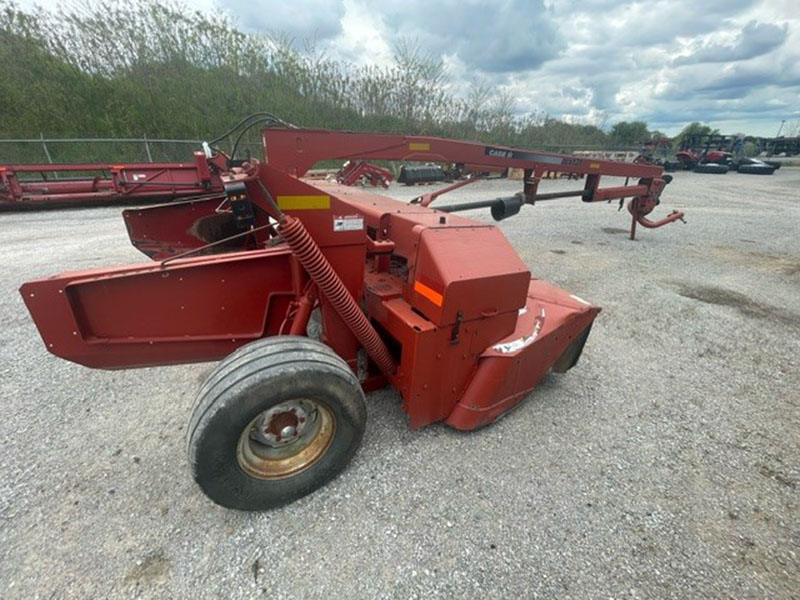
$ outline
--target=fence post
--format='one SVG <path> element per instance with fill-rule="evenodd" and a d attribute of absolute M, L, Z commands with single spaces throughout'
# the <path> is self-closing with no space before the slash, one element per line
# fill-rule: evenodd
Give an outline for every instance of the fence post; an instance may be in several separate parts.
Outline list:
<path fill-rule="evenodd" d="M 149 162 L 152 163 L 153 161 L 151 154 L 149 145 L 147 139 L 146 134 L 144 134 L 143 137 L 146 152 L 147 156 Z"/>
<path fill-rule="evenodd" d="M 40 138 L 42 145 L 43 149 L 49 164 L 53 164 L 53 161 L 45 142 L 44 137 L 42 132 L 40 132 Z M 53 178 L 58 180 L 58 173 L 53 171 Z"/>
<path fill-rule="evenodd" d="M 53 164 L 53 161 L 46 145 L 43 134 L 40 131 L 40 138 L 42 145 L 43 149 L 49 164 Z"/>

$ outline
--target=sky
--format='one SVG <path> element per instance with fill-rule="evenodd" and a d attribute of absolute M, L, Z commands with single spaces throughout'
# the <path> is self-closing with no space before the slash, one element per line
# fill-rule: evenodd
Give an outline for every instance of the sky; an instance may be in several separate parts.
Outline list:
<path fill-rule="evenodd" d="M 800 0 L 618 0 L 266 0 L 192 0 L 191 8 L 229 15 L 241 29 L 252 32 L 282 31 L 298 40 L 310 39 L 330 57 L 357 63 L 389 64 L 398 41 L 411 41 L 444 61 L 454 93 L 465 93 L 473 84 L 488 84 L 511 95 L 516 113 L 538 112 L 571 121 L 608 127 L 619 120 L 641 120 L 671 136 L 692 120 L 707 123 L 725 133 L 739 132 L 773 137 L 785 119 L 784 132 L 800 125 Z M 21 0 L 19 5 L 53 7 L 59 0 Z"/>

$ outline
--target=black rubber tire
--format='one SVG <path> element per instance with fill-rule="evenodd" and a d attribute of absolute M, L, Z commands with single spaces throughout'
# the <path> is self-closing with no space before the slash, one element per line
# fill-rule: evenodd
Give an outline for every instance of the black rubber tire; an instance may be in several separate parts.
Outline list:
<path fill-rule="evenodd" d="M 768 160 L 764 160 L 763 162 L 768 165 L 773 166 L 776 170 L 780 168 L 782 164 L 780 161 Z"/>
<path fill-rule="evenodd" d="M 714 163 L 710 163 L 706 164 L 699 164 L 693 168 L 693 172 L 697 173 L 714 174 L 723 174 L 728 173 L 729 169 L 726 165 L 722 165 Z"/>
<path fill-rule="evenodd" d="M 336 476 L 346 467 L 358 448 L 366 425 L 366 410 L 363 390 L 347 364 L 328 347 L 320 342 L 303 337 L 279 336 L 259 340 L 243 346 L 220 362 L 200 388 L 187 431 L 187 455 L 194 480 L 210 499 L 221 506 L 246 511 L 266 510 L 289 503 L 318 489 Z M 304 470 L 280 479 L 260 479 L 245 472 L 237 460 L 237 445 L 244 429 L 262 412 L 277 404 L 299 398 L 307 398 L 324 405 L 335 420 L 334 433 L 327 448 L 317 461 Z"/>
<path fill-rule="evenodd" d="M 770 165 L 764 164 L 750 164 L 748 165 L 740 165 L 738 169 L 738 173 L 742 174 L 765 175 L 772 175 L 776 169 Z"/>

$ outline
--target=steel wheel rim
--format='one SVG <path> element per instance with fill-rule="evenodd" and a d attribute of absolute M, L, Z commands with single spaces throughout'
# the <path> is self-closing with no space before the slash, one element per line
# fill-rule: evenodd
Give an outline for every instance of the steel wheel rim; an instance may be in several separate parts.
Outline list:
<path fill-rule="evenodd" d="M 332 442 L 336 427 L 335 416 L 325 404 L 309 399 L 297 399 L 278 404 L 256 415 L 242 431 L 237 446 L 237 461 L 243 471 L 254 478 L 266 480 L 282 479 L 296 475 L 308 469 L 318 462 L 326 452 Z"/>

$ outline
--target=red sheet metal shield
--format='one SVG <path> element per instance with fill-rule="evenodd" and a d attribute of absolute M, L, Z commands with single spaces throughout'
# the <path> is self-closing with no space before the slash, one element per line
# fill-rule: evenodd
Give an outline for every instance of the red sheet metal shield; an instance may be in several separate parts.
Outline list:
<path fill-rule="evenodd" d="M 222 202 L 221 198 L 206 199 L 176 202 L 154 206 L 129 209 L 122 213 L 132 245 L 149 257 L 155 260 L 162 260 L 188 250 L 197 249 L 210 242 L 239 233 L 231 213 L 227 212 L 216 213 L 216 209 Z M 238 238 L 234 245 L 241 247 L 244 240 Z"/>
<path fill-rule="evenodd" d="M 222 359 L 240 345 L 267 335 L 276 335 L 293 294 L 289 261 L 292 253 L 284 246 L 272 249 L 177 260 L 163 267 L 155 262 L 124 267 L 73 272 L 24 284 L 20 291 L 49 351 L 57 356 L 95 368 L 141 367 Z"/>
<path fill-rule="evenodd" d="M 457 405 L 445 422 L 458 429 L 472 429 L 488 424 L 522 400 L 551 369 L 562 372 L 572 367 L 580 354 L 592 323 L 601 309 L 544 281 L 532 280 L 529 289 L 527 302 L 512 334 L 490 347 L 482 354 L 474 376 Z"/>

